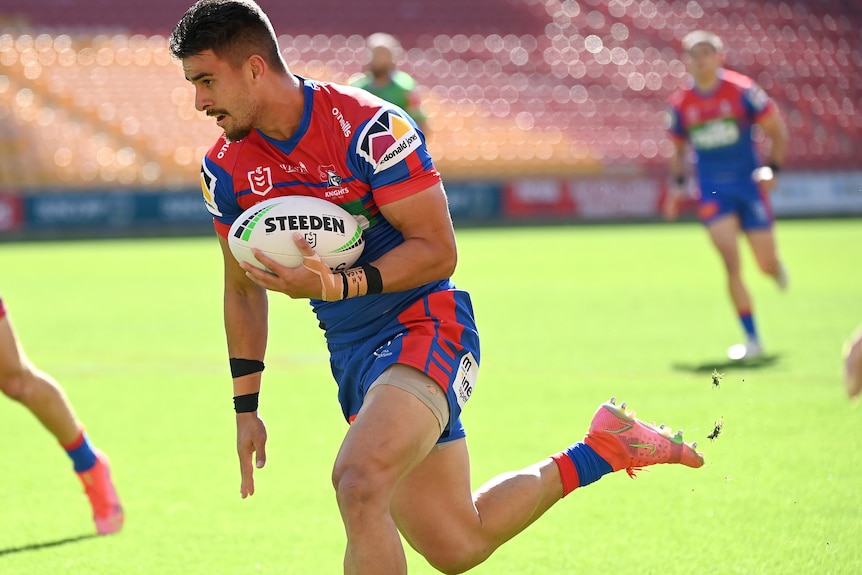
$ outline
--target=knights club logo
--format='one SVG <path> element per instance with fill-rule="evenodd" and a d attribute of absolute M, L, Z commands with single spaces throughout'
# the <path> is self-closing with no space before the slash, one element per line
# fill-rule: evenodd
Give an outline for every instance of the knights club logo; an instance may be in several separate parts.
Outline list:
<path fill-rule="evenodd" d="M 330 188 L 339 188 L 342 183 L 342 177 L 336 173 L 334 165 L 327 165 L 323 166 L 320 166 L 318 171 L 321 181 L 327 182 L 327 186 Z"/>
<path fill-rule="evenodd" d="M 251 192 L 258 195 L 266 195 L 273 187 L 271 171 L 270 167 L 266 167 L 258 166 L 257 168 L 248 172 L 248 179 L 250 186 Z"/>

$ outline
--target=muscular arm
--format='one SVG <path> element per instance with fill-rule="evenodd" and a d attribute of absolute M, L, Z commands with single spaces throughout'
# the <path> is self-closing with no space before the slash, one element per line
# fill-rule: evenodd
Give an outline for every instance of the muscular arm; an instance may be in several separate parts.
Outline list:
<path fill-rule="evenodd" d="M 788 135 L 785 123 L 778 112 L 775 111 L 763 117 L 757 122 L 770 142 L 769 163 L 774 163 L 781 167 L 785 161 L 788 145 Z"/>
<path fill-rule="evenodd" d="M 224 261 L 224 321 L 229 357 L 263 360 L 266 348 L 267 334 L 268 301 L 265 289 L 257 285 L 248 278 L 231 253 L 226 239 L 219 237 Z M 239 459 L 241 475 L 240 495 L 244 498 L 254 494 L 254 467 L 262 468 L 266 460 L 265 444 L 267 439 L 265 425 L 255 411 L 236 414 L 237 437 L 237 452 Z M 261 387 L 261 371 L 232 379 L 234 396 L 258 393 Z"/>
<path fill-rule="evenodd" d="M 248 278 L 231 253 L 226 239 L 219 237 L 224 260 L 224 323 L 229 357 L 263 360 L 267 341 L 267 324 L 268 306 L 266 290 L 257 285 Z M 242 395 L 260 391 L 261 373 L 256 373 L 233 379 L 234 395 Z"/>
<path fill-rule="evenodd" d="M 449 278 L 454 271 L 457 261 L 457 251 L 454 232 L 448 209 L 447 199 L 442 184 L 438 183 L 430 188 L 381 207 L 381 213 L 404 237 L 405 242 L 390 251 L 373 263 L 381 272 L 385 292 L 399 291 L 419 286 L 429 282 Z"/>
<path fill-rule="evenodd" d="M 684 188 L 676 183 L 677 179 L 681 176 L 685 176 L 685 164 L 686 142 L 683 140 L 673 138 L 673 154 L 670 159 L 669 166 L 671 181 L 662 209 L 665 219 L 672 220 L 676 219 L 678 215 L 678 203 L 684 192 Z"/>
<path fill-rule="evenodd" d="M 686 141 L 675 138 L 672 139 L 673 147 L 673 153 L 669 162 L 670 176 L 675 179 L 678 176 L 685 176 L 685 169 Z"/>

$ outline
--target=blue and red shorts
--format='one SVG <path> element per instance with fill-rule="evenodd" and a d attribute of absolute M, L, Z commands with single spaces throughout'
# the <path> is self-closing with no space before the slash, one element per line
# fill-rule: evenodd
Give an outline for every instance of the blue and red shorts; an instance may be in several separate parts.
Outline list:
<path fill-rule="evenodd" d="M 748 182 L 720 185 L 701 182 L 701 191 L 698 209 L 698 215 L 702 223 L 707 226 L 719 219 L 734 213 L 739 219 L 741 228 L 746 231 L 771 229 L 774 219 L 768 195 L 760 190 L 759 186 L 753 182 Z"/>
<path fill-rule="evenodd" d="M 360 410 L 369 387 L 390 366 L 400 363 L 418 369 L 436 382 L 446 394 L 450 412 L 449 422 L 444 428 L 438 443 L 446 442 L 465 437 L 465 431 L 460 419 L 461 410 L 473 391 L 480 358 L 479 341 L 469 292 L 451 289 L 430 293 L 415 302 L 383 325 L 375 336 L 347 344 L 329 344 L 331 369 L 338 386 L 338 396 L 345 419 L 350 423 Z"/>

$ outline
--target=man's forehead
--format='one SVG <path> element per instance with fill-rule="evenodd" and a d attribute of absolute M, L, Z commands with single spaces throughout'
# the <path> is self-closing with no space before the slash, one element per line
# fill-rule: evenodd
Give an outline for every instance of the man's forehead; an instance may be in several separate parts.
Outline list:
<path fill-rule="evenodd" d="M 686 53 L 690 55 L 696 54 L 707 54 L 718 53 L 718 50 L 711 43 L 704 41 L 705 42 L 700 42 L 692 46 L 688 49 Z"/>
<path fill-rule="evenodd" d="M 206 50 L 201 52 L 182 58 L 182 66 L 187 76 L 192 72 L 198 73 L 205 68 L 214 69 L 218 64 L 219 60 L 211 50 Z"/>

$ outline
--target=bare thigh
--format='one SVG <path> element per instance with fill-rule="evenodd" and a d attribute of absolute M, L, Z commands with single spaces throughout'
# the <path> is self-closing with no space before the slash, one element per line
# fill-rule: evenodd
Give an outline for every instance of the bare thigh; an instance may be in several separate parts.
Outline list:
<path fill-rule="evenodd" d="M 721 256 L 728 271 L 734 273 L 739 270 L 738 236 L 740 229 L 739 221 L 736 215 L 730 214 L 711 223 L 707 228 L 709 234 L 713 244 L 716 248 Z"/>
<path fill-rule="evenodd" d="M 747 238 L 759 267 L 763 272 L 770 275 L 774 275 L 778 273 L 779 265 L 775 236 L 772 229 L 759 229 L 746 232 Z"/>
<path fill-rule="evenodd" d="M 2 377 L 4 373 L 9 373 L 19 371 L 26 362 L 26 357 L 16 337 L 8 317 L 0 318 L 0 385 L 5 378 Z"/>
<path fill-rule="evenodd" d="M 392 515 L 404 537 L 417 551 L 430 558 L 461 547 L 480 531 L 480 520 L 474 503 L 470 477 L 470 463 L 466 440 L 462 438 L 442 445 L 440 449 L 434 450 L 399 483 L 392 500 Z"/>

